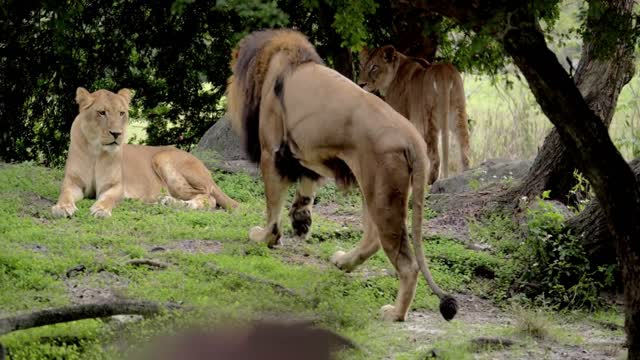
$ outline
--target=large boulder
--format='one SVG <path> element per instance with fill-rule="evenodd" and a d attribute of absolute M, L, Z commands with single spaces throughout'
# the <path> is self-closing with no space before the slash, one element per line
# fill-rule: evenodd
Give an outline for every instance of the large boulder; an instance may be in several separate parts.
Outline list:
<path fill-rule="evenodd" d="M 527 173 L 533 162 L 532 160 L 514 160 L 493 159 L 485 161 L 476 167 L 445 179 L 441 179 L 437 181 L 431 186 L 430 193 L 434 194 L 451 193 L 460 193 L 474 191 L 499 182 L 506 183 L 523 178 Z"/>
<path fill-rule="evenodd" d="M 254 176 L 258 174 L 258 170 L 257 166 L 249 161 L 243 148 L 241 140 L 234 132 L 227 114 L 225 114 L 205 133 L 198 144 L 191 152 L 204 162 L 207 167 L 232 172 L 244 172 Z"/>

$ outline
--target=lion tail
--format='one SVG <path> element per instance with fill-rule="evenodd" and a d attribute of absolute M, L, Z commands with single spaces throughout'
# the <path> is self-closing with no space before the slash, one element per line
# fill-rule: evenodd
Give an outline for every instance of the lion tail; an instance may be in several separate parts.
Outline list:
<path fill-rule="evenodd" d="M 412 240 L 414 251 L 420 270 L 432 291 L 440 298 L 440 311 L 445 320 L 449 321 L 456 315 L 458 307 L 457 302 L 454 297 L 445 293 L 435 282 L 431 274 L 425 258 L 422 242 L 422 228 L 424 204 L 424 192 L 426 181 L 426 175 L 427 161 L 425 152 L 419 146 L 418 149 L 414 149 L 412 159 L 412 186 L 413 190 L 412 205 L 413 218 L 412 221 Z"/>
<path fill-rule="evenodd" d="M 242 137 L 246 151 L 251 161 L 260 162 L 261 148 L 259 140 L 259 121 L 260 107 L 265 87 L 282 100 L 281 96 L 284 77 L 299 65 L 309 62 L 324 63 L 313 46 L 305 36 L 299 32 L 290 30 L 266 30 L 253 32 L 242 39 L 233 53 L 231 63 L 232 75 L 229 81 L 227 92 L 228 109 L 231 116 L 233 128 L 238 135 Z"/>

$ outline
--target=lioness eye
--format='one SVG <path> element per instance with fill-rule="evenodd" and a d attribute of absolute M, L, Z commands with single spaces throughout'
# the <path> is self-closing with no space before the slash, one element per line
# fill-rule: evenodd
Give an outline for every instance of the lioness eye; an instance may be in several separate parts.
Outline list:
<path fill-rule="evenodd" d="M 124 117 L 125 114 L 126 113 L 121 111 L 120 114 L 121 117 Z"/>
<path fill-rule="evenodd" d="M 102 116 L 105 116 L 106 115 L 106 111 L 98 111 L 98 114 Z"/>

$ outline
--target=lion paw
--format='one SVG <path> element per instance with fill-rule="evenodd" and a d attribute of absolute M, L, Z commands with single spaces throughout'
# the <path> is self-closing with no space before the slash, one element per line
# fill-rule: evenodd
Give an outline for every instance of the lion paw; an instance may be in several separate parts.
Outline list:
<path fill-rule="evenodd" d="M 290 216 L 292 227 L 297 238 L 307 240 L 310 235 L 310 230 L 312 222 L 311 213 L 310 208 L 293 208 L 290 212 Z"/>
<path fill-rule="evenodd" d="M 96 203 L 90 208 L 90 212 L 94 217 L 99 218 L 107 218 L 111 216 L 111 209 L 109 209 L 105 207 L 101 204 Z"/>
<path fill-rule="evenodd" d="M 346 272 L 349 272 L 353 270 L 353 266 L 351 266 L 345 261 L 346 253 L 343 251 L 336 251 L 332 256 L 330 259 L 330 262 L 340 269 Z"/>
<path fill-rule="evenodd" d="M 249 237 L 251 241 L 258 242 L 262 242 L 264 239 L 264 235 L 263 237 L 264 230 L 263 228 L 259 226 L 254 226 L 249 232 Z"/>
<path fill-rule="evenodd" d="M 394 305 L 393 305 L 388 304 L 381 307 L 381 317 L 383 321 L 388 321 L 392 322 L 403 321 L 405 320 L 404 316 L 397 313 Z"/>
<path fill-rule="evenodd" d="M 70 217 L 74 214 L 77 209 L 77 207 L 73 204 L 57 204 L 51 208 L 52 214 L 56 217 Z"/>
<path fill-rule="evenodd" d="M 193 199 L 192 200 L 184 201 L 184 204 L 187 209 L 194 210 L 200 209 L 204 207 L 200 201 Z"/>
<path fill-rule="evenodd" d="M 171 196 L 166 195 L 168 196 L 162 196 L 158 197 L 158 203 L 164 206 L 172 206 L 177 204 L 177 203 L 181 201 Z"/>
<path fill-rule="evenodd" d="M 273 230 L 273 227 L 270 227 L 271 230 L 265 229 L 259 226 L 255 226 L 250 230 L 249 235 L 250 240 L 256 242 L 262 243 L 266 243 L 268 247 L 272 247 L 278 244 L 280 239 L 280 234 L 277 230 Z"/>

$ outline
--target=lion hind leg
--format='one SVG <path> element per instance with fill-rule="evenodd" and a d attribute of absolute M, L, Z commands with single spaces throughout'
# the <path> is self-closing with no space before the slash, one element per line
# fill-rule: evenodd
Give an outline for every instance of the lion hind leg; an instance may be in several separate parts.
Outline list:
<path fill-rule="evenodd" d="M 349 252 L 338 251 L 332 255 L 331 262 L 339 268 L 347 272 L 351 271 L 364 262 L 378 251 L 380 247 L 380 243 L 375 223 L 371 219 L 366 209 L 366 205 L 363 205 L 363 211 L 364 233 L 363 237 L 358 245 Z"/>
<path fill-rule="evenodd" d="M 408 198 L 411 181 L 411 176 L 404 155 L 388 156 L 383 166 L 376 170 L 374 191 L 368 192 L 369 196 L 367 203 L 371 220 L 375 224 L 380 243 L 386 255 L 394 267 L 399 278 L 399 288 L 394 305 L 382 306 L 382 320 L 391 321 L 404 321 L 406 317 L 415 294 L 419 268 L 410 246 L 408 232 L 406 225 Z"/>
<path fill-rule="evenodd" d="M 198 209 L 205 208 L 208 206 L 204 206 L 205 202 L 200 199 L 196 198 L 189 200 L 184 200 L 178 199 L 170 195 L 162 195 L 157 198 L 159 204 L 166 206 L 181 208 Z"/>
<path fill-rule="evenodd" d="M 398 274 L 400 285 L 394 305 L 386 305 L 381 308 L 382 315 L 382 319 L 386 321 L 405 321 L 408 312 L 415 295 L 419 269 L 416 262 L 410 247 L 407 230 L 403 219 L 385 219 L 383 218 L 379 220 L 380 241 L 387 256 Z M 386 227 L 386 231 L 381 229 Z"/>
<path fill-rule="evenodd" d="M 454 129 L 458 144 L 460 148 L 460 152 L 461 162 L 463 170 L 468 170 L 469 168 L 470 162 L 469 158 L 470 154 L 470 137 L 468 125 L 467 115 L 463 105 L 459 105 L 455 112 L 455 124 L 453 124 L 452 129 Z"/>
<path fill-rule="evenodd" d="M 429 185 L 433 184 L 439 177 L 440 165 L 440 157 L 438 147 L 438 126 L 437 122 L 433 114 L 427 119 L 427 124 L 425 128 L 425 141 L 427 149 L 427 157 L 429 160 L 430 169 L 428 174 L 427 181 Z"/>
<path fill-rule="evenodd" d="M 306 240 L 309 237 L 312 223 L 312 210 L 317 182 L 307 177 L 302 177 L 297 189 L 295 199 L 289 212 L 289 215 L 295 235 L 299 238 Z"/>
<path fill-rule="evenodd" d="M 449 151 L 450 147 L 449 142 L 449 126 L 450 104 L 450 86 L 447 82 L 441 81 L 441 88 L 437 89 L 440 94 L 441 92 L 441 100 L 437 102 L 436 111 L 436 117 L 435 121 L 438 126 L 438 132 L 440 132 L 442 156 L 442 172 L 443 178 L 448 178 L 449 166 Z"/>
<path fill-rule="evenodd" d="M 218 202 L 212 189 L 214 184 L 208 171 L 199 161 L 191 155 L 172 150 L 168 150 L 159 153 L 154 156 L 152 160 L 154 170 L 166 185 L 170 197 L 166 196 L 159 200 L 162 204 L 169 205 L 178 205 L 193 209 L 215 209 Z"/>
<path fill-rule="evenodd" d="M 263 151 L 261 155 L 260 165 L 262 177 L 265 187 L 265 191 L 267 210 L 267 225 L 263 228 L 259 226 L 254 227 L 250 230 L 249 237 L 252 241 L 264 243 L 271 247 L 278 243 L 282 235 L 281 228 L 280 217 L 290 183 L 287 179 L 281 176 L 276 168 L 273 154 L 268 151 Z"/>
<path fill-rule="evenodd" d="M 449 126 L 451 131 L 454 132 L 460 151 L 460 158 L 463 170 L 468 170 L 470 163 L 469 158 L 470 154 L 470 136 L 468 120 L 468 116 L 466 112 L 466 102 L 462 80 L 458 74 L 453 83 L 453 87 L 451 91 L 451 109 Z"/>

